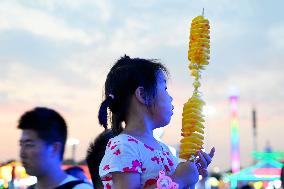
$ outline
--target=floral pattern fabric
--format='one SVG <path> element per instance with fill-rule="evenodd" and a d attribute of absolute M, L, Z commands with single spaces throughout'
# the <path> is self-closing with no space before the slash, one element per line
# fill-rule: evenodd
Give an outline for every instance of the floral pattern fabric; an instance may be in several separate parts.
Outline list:
<path fill-rule="evenodd" d="M 104 184 L 104 188 L 108 189 L 112 189 L 112 172 L 133 172 L 141 174 L 141 188 L 147 187 L 151 185 L 156 184 L 158 177 L 159 171 L 163 170 L 168 175 L 172 175 L 177 166 L 177 158 L 173 156 L 168 147 L 164 144 L 160 142 L 161 150 L 158 150 L 153 148 L 131 136 L 126 134 L 121 134 L 109 140 L 106 148 L 105 155 L 102 160 L 100 166 L 100 175 Z"/>

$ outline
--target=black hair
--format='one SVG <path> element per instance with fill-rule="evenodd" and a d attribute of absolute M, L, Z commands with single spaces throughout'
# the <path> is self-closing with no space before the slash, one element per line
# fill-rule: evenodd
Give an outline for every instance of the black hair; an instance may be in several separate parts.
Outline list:
<path fill-rule="evenodd" d="M 64 170 L 67 174 L 73 175 L 77 175 L 75 174 L 79 172 L 84 172 L 84 171 L 81 167 L 77 166 L 74 166 L 70 167 Z"/>
<path fill-rule="evenodd" d="M 55 110 L 44 107 L 35 107 L 35 108 L 31 110 L 26 112 L 20 117 L 18 125 L 18 128 L 22 130 L 27 130 L 29 129 L 35 131 L 40 139 L 44 141 L 47 144 L 51 144 L 55 142 L 60 142 L 62 145 L 60 157 L 62 161 L 63 157 L 65 146 L 67 135 L 67 126 L 65 121 L 63 117 L 57 112 Z"/>
<path fill-rule="evenodd" d="M 107 76 L 105 84 L 105 100 L 101 104 L 98 117 L 100 124 L 107 130 L 108 117 L 107 119 L 108 114 L 107 110 L 109 109 L 111 112 L 111 128 L 114 135 L 117 135 L 123 131 L 122 123 L 126 120 L 126 114 L 128 110 L 131 97 L 135 92 L 138 87 L 143 87 L 145 91 L 145 99 L 149 108 L 153 103 L 155 99 L 157 91 L 156 87 L 157 85 L 157 79 L 159 71 L 161 71 L 167 75 L 168 75 L 168 71 L 161 63 L 154 59 L 131 58 L 125 55 L 125 56 L 120 58 L 113 66 Z"/>
<path fill-rule="evenodd" d="M 103 185 L 101 179 L 99 175 L 99 166 L 103 157 L 104 156 L 106 147 L 109 140 L 110 139 L 114 137 L 113 133 L 112 131 L 108 129 L 101 133 L 90 145 L 87 152 L 86 160 L 89 170 L 94 187 L 94 188 L 99 189 L 103 189 Z"/>

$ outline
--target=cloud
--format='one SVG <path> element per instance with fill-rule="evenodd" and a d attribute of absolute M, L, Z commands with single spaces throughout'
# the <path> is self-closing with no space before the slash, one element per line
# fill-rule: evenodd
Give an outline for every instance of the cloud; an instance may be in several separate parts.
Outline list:
<path fill-rule="evenodd" d="M 81 1 L 75 0 L 63 0 L 59 1 L 55 0 L 47 0 L 49 1 L 43 0 L 39 0 L 34 2 L 33 1 L 34 5 L 53 12 L 61 11 L 62 9 L 75 12 L 79 12 L 83 14 L 84 14 L 84 11 L 91 9 L 93 14 L 98 16 L 102 22 L 106 22 L 110 20 L 112 15 L 113 8 L 109 2 L 110 1 L 104 1 L 84 0 L 79 0 Z"/>
<path fill-rule="evenodd" d="M 277 25 L 273 27 L 272 26 L 269 30 L 268 28 L 268 34 L 267 32 L 268 36 L 267 35 L 268 39 L 269 43 L 270 41 L 270 46 L 272 46 L 274 50 L 280 50 L 282 53 L 282 51 L 284 47 L 284 41 L 282 40 L 284 37 L 284 26 L 282 25 Z"/>
<path fill-rule="evenodd" d="M 84 31 L 80 29 L 71 27 L 66 24 L 62 18 L 50 15 L 46 13 L 39 9 L 31 8 L 27 7 L 17 4 L 5 3 L 1 3 L 0 10 L 0 31 L 20 30 L 32 33 L 32 34 L 41 36 L 55 40 L 64 41 L 64 40 L 68 41 L 72 41 L 76 43 L 89 44 L 93 43 L 100 38 L 99 32 L 97 35 L 90 35 Z"/>

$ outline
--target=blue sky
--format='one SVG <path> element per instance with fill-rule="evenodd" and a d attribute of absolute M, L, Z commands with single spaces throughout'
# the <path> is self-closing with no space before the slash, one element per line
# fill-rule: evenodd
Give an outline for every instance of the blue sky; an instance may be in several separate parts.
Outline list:
<path fill-rule="evenodd" d="M 169 89 L 174 99 L 175 113 L 169 126 L 165 128 L 163 139 L 168 144 L 176 146 L 180 135 L 182 106 L 192 94 L 192 79 L 187 68 L 187 56 L 190 20 L 205 10 L 205 15 L 211 22 L 211 58 L 210 63 L 202 74 L 201 90 L 208 105 L 217 111 L 206 118 L 206 149 L 214 145 L 217 149 L 214 166 L 219 166 L 223 170 L 230 167 L 230 116 L 228 98 L 230 86 L 238 87 L 239 93 L 239 112 L 241 163 L 245 166 L 252 162 L 250 155 L 252 147 L 251 110 L 254 105 L 258 114 L 258 149 L 263 149 L 268 140 L 276 151 L 284 151 L 281 139 L 284 105 L 284 77 L 282 73 L 284 54 L 284 14 L 282 10 L 284 2 L 280 0 L 266 1 L 201 0 L 197 1 L 179 0 L 175 1 L 163 0 L 124 0 L 118 1 L 78 0 L 40 0 L 36 1 L 20 0 L 5 0 L 0 2 L 0 125 L 1 131 L 0 144 L 9 141 L 9 146 L 1 145 L 0 149 L 2 153 L 0 161 L 17 158 L 19 132 L 15 129 L 19 116 L 25 111 L 35 106 L 48 106 L 56 109 L 64 115 L 70 127 L 68 135 L 81 140 L 77 155 L 78 160 L 83 158 L 89 142 L 101 131 L 96 118 L 99 104 L 101 102 L 103 85 L 107 72 L 116 59 L 125 54 L 134 57 L 157 58 L 167 66 L 171 74 Z M 71 153 L 67 146 L 66 157 L 70 157 Z"/>

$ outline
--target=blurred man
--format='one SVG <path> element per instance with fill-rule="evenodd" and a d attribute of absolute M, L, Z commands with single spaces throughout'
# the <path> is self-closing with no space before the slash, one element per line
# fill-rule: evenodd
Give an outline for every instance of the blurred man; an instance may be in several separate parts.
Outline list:
<path fill-rule="evenodd" d="M 80 181 L 74 177 L 65 173 L 61 168 L 61 164 L 63 157 L 67 134 L 67 127 L 64 119 L 54 110 L 42 107 L 36 107 L 36 108 L 23 114 L 20 118 L 18 128 L 22 130 L 20 141 L 20 158 L 28 174 L 37 177 L 37 183 L 34 185 L 29 187 L 29 189 L 91 189 L 91 186 L 83 181 Z"/>

